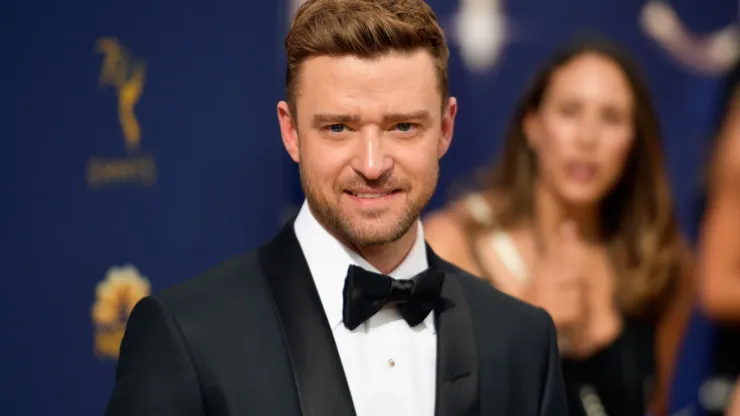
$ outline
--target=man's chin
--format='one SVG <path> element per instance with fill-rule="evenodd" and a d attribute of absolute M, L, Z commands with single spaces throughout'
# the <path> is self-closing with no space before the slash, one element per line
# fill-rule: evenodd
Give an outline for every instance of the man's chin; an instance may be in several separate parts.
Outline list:
<path fill-rule="evenodd" d="M 377 247 L 387 245 L 399 240 L 405 234 L 401 233 L 385 232 L 353 232 L 348 236 L 348 240 L 354 247 Z"/>
<path fill-rule="evenodd" d="M 404 228 L 402 222 L 397 217 L 389 218 L 382 218 L 386 215 L 375 216 L 366 214 L 360 214 L 347 217 L 344 217 L 343 226 L 343 233 L 353 245 L 366 246 L 372 246 L 386 244 L 394 242 L 404 235 L 408 231 L 408 227 Z"/>
<path fill-rule="evenodd" d="M 402 216 L 393 209 L 387 208 L 378 209 L 376 208 L 364 208 L 358 209 L 345 210 L 342 216 L 346 224 L 352 224 L 353 228 L 362 229 L 390 229 L 402 222 Z"/>

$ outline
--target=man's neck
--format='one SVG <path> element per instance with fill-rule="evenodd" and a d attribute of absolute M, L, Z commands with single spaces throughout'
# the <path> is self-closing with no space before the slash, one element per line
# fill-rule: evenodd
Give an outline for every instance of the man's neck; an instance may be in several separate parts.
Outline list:
<path fill-rule="evenodd" d="M 350 246 L 371 265 L 377 269 L 381 274 L 389 274 L 398 267 L 409 254 L 416 241 L 419 226 L 417 221 L 412 226 L 401 238 L 389 244 L 363 247 Z"/>

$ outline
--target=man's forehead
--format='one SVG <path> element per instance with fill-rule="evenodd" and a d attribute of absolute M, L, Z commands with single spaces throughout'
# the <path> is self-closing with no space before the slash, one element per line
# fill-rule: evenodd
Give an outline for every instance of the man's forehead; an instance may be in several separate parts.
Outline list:
<path fill-rule="evenodd" d="M 312 118 L 314 114 L 346 114 L 377 118 L 385 114 L 399 114 L 412 113 L 424 110 L 432 114 L 441 107 L 441 94 L 435 68 L 429 56 L 403 56 L 397 57 L 386 57 L 375 60 L 368 60 L 355 57 L 321 57 L 309 59 L 301 70 L 301 79 L 296 98 L 297 107 L 306 107 L 301 112 Z"/>
<path fill-rule="evenodd" d="M 399 122 L 415 120 L 420 122 L 432 120 L 442 115 L 441 107 L 439 99 L 435 100 L 420 101 L 416 103 L 407 102 L 399 105 L 386 105 L 379 101 L 374 103 L 362 102 L 348 102 L 344 105 L 340 103 L 332 104 L 327 100 L 315 101 L 304 100 L 298 99 L 298 112 L 304 117 L 309 117 L 312 121 L 321 123 L 332 121 L 340 123 L 348 122 L 371 121 Z"/>
<path fill-rule="evenodd" d="M 301 65 L 300 73 L 303 80 L 309 87 L 314 84 L 328 84 L 339 87 L 375 88 L 392 87 L 424 87 L 437 83 L 437 74 L 435 66 L 428 52 L 424 52 L 420 54 L 393 54 L 367 59 L 354 56 L 342 56 L 338 57 L 324 56 L 310 58 Z"/>

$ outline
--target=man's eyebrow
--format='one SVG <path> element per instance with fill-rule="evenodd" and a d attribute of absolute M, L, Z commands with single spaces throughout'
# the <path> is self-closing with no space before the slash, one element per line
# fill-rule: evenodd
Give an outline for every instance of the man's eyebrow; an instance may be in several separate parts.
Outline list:
<path fill-rule="evenodd" d="M 316 126 L 328 124 L 341 124 L 360 121 L 361 117 L 358 115 L 323 113 L 313 114 L 312 121 L 313 125 Z M 429 112 L 425 110 L 421 110 L 405 113 L 390 113 L 384 114 L 383 119 L 386 122 L 424 121 L 432 118 Z"/>
<path fill-rule="evenodd" d="M 389 122 L 394 122 L 417 121 L 422 121 L 428 120 L 432 117 L 429 112 L 425 110 L 416 111 L 407 113 L 390 113 L 384 115 L 384 121 Z"/>
<path fill-rule="evenodd" d="M 360 117 L 358 115 L 340 114 L 336 114 L 322 113 L 320 114 L 315 114 L 312 119 L 313 119 L 313 125 L 331 124 L 340 124 L 359 121 Z"/>

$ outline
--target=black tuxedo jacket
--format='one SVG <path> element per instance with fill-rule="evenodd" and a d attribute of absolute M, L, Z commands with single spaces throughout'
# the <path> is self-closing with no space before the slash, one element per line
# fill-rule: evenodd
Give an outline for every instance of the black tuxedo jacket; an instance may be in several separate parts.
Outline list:
<path fill-rule="evenodd" d="M 114 388 L 105 414 L 112 416 L 201 416 L 210 415 L 301 416 L 353 416 L 355 412 L 342 366 L 327 319 L 291 222 L 267 245 L 225 263 L 199 277 L 141 300 L 131 313 L 121 347 Z M 548 313 L 502 294 L 487 283 L 445 262 L 428 249 L 429 267 L 445 271 L 446 277 L 442 292 L 446 304 L 435 312 L 438 344 L 436 416 L 508 415 L 517 416 L 564 416 L 568 415 L 554 327 Z"/>

